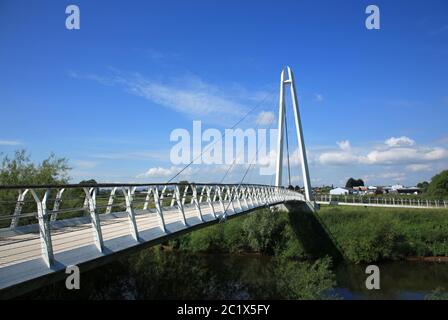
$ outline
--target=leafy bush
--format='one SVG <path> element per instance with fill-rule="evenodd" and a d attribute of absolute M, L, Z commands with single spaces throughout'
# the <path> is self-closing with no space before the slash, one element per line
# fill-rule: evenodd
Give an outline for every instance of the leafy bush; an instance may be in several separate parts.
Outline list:
<path fill-rule="evenodd" d="M 283 293 L 286 299 L 303 299 L 310 300 L 330 298 L 335 298 L 335 296 L 330 295 L 330 291 L 336 284 L 335 276 L 331 271 L 331 260 L 329 257 L 325 257 L 314 262 L 300 262 L 281 258 L 277 260 L 275 274 L 277 279 L 277 284 L 280 288 L 279 291 Z"/>
<path fill-rule="evenodd" d="M 246 240 L 248 245 L 253 251 L 272 254 L 281 241 L 282 239 L 282 231 L 284 230 L 286 223 L 284 216 L 280 215 L 277 211 L 271 212 L 268 210 L 261 210 L 254 213 L 250 214 L 243 224 L 243 229 L 247 236 Z"/>

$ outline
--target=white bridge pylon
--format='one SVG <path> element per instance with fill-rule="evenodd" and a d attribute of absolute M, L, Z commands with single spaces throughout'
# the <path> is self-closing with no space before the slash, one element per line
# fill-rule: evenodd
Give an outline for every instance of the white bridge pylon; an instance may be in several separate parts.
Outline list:
<path fill-rule="evenodd" d="M 283 151 L 285 119 L 285 87 L 289 84 L 293 111 L 294 111 L 295 125 L 297 134 L 298 144 L 300 152 L 300 156 L 305 195 L 305 199 L 309 202 L 313 201 L 312 191 L 310 183 L 310 178 L 307 160 L 306 151 L 300 115 L 298 103 L 293 74 L 291 69 L 289 66 L 281 71 L 279 104 L 279 118 L 277 148 L 276 174 L 275 185 L 278 187 L 282 185 L 283 155 Z M 286 72 L 289 78 L 285 79 L 285 74 Z"/>

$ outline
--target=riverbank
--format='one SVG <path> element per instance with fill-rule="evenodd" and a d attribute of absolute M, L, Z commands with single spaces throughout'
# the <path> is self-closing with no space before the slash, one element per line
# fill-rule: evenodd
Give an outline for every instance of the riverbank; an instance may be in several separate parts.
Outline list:
<path fill-rule="evenodd" d="M 425 210 L 411 209 L 387 208 L 353 207 L 323 206 L 317 213 L 317 216 L 344 256 L 349 262 L 360 263 L 368 263 L 380 261 L 414 259 L 418 258 L 425 260 L 443 261 L 448 257 L 448 209 Z"/>
<path fill-rule="evenodd" d="M 300 212 L 274 212 L 262 210 L 193 232 L 161 245 L 144 250 L 82 274 L 80 291 L 67 291 L 63 281 L 28 294 L 25 298 L 98 299 L 342 299 L 447 299 L 448 277 L 448 263 L 405 261 L 415 256 L 405 254 L 416 252 L 416 248 L 425 248 L 424 252 L 431 253 L 437 248 L 443 248 L 447 212 L 437 212 L 437 215 L 395 209 L 375 211 L 363 208 L 324 207 L 316 214 Z M 372 263 L 379 265 L 381 272 L 381 290 L 366 290 L 365 285 L 365 266 Z"/>
<path fill-rule="evenodd" d="M 316 214 L 301 212 L 277 212 L 273 213 L 268 210 L 260 210 L 249 215 L 191 233 L 170 242 L 171 246 L 177 250 L 193 252 L 214 253 L 258 252 L 258 253 L 302 260 L 315 259 L 330 256 L 336 261 L 344 261 L 350 263 L 371 263 L 383 261 L 413 260 L 440 261 L 448 261 L 448 209 L 424 210 L 410 209 L 323 206 Z"/>

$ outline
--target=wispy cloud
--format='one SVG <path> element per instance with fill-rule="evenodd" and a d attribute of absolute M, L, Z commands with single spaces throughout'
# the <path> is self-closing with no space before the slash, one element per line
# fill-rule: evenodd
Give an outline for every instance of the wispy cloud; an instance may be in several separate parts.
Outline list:
<path fill-rule="evenodd" d="M 169 160 L 169 150 L 160 151 L 141 151 L 119 152 L 112 152 L 98 153 L 90 155 L 92 158 L 108 160 L 159 160 L 164 161 Z"/>
<path fill-rule="evenodd" d="M 448 159 L 448 149 L 440 147 L 428 147 L 416 146 L 415 141 L 407 137 L 403 136 L 398 138 L 392 137 L 386 140 L 383 146 L 378 146 L 372 149 L 364 149 L 363 152 L 352 150 L 349 141 L 338 142 L 339 150 L 332 150 L 321 153 L 318 157 L 318 161 L 324 165 L 354 165 L 358 164 L 365 165 L 402 165 L 425 164 L 432 162 L 443 161 Z M 409 167 L 410 170 L 423 167 L 422 166 Z"/>
<path fill-rule="evenodd" d="M 445 25 L 441 27 L 434 29 L 433 28 L 430 32 L 429 31 L 430 35 L 434 36 L 448 31 L 448 24 L 446 25 Z"/>
<path fill-rule="evenodd" d="M 413 172 L 429 171 L 431 170 L 431 166 L 427 164 L 413 164 L 406 166 L 406 169 Z"/>
<path fill-rule="evenodd" d="M 385 143 L 387 145 L 391 147 L 406 146 L 411 146 L 415 145 L 415 141 L 406 136 L 402 136 L 400 137 L 392 137 L 386 140 Z"/>
<path fill-rule="evenodd" d="M 82 160 L 75 159 L 70 161 L 70 163 L 77 169 L 91 169 L 96 167 L 99 163 L 100 162 L 87 160 Z"/>
<path fill-rule="evenodd" d="M 15 146 L 22 145 L 22 142 L 18 140 L 0 140 L 0 145 L 7 146 Z"/>
<path fill-rule="evenodd" d="M 262 96 L 267 97 L 268 93 L 257 91 L 250 94 L 240 86 L 234 85 L 227 87 L 222 87 L 208 83 L 196 76 L 192 75 L 187 75 L 176 78 L 158 80 L 145 77 L 138 73 L 124 73 L 115 69 L 111 69 L 112 73 L 108 76 L 101 76 L 94 74 L 80 74 L 72 71 L 68 75 L 74 78 L 91 80 L 106 85 L 112 85 L 122 87 L 125 91 L 143 98 L 154 104 L 168 108 L 194 119 L 198 119 L 205 122 L 222 124 L 233 123 L 239 119 L 249 110 L 253 107 L 254 102 L 262 102 Z M 247 95 L 243 97 L 241 94 L 243 90 Z"/>
<path fill-rule="evenodd" d="M 268 126 L 274 123 L 276 119 L 276 118 L 273 112 L 269 112 L 263 111 L 259 113 L 257 117 L 256 122 L 259 125 L 263 125 Z"/>
<path fill-rule="evenodd" d="M 150 168 L 145 172 L 137 175 L 136 178 L 167 178 L 171 177 L 175 175 L 183 169 L 180 167 L 173 166 L 168 168 L 162 167 L 154 167 Z M 190 176 L 195 172 L 197 172 L 197 169 L 192 169 L 194 168 L 190 167 L 186 169 L 181 173 L 185 176 Z"/>
<path fill-rule="evenodd" d="M 323 95 L 318 93 L 316 93 L 315 95 L 314 93 L 314 98 L 313 100 L 317 102 L 322 102 L 324 99 Z"/>

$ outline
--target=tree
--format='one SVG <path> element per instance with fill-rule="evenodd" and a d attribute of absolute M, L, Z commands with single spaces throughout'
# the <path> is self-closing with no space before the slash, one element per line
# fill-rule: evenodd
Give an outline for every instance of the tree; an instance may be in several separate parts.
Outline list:
<path fill-rule="evenodd" d="M 58 158 L 52 153 L 49 157 L 38 164 L 32 163 L 29 156 L 25 150 L 19 150 L 15 152 L 13 159 L 6 155 L 2 158 L 0 169 L 0 185 L 4 186 L 21 185 L 49 185 L 66 184 L 69 180 L 68 175 L 69 167 L 65 158 Z M 10 215 L 13 213 L 18 194 L 18 190 L 0 190 L 0 215 Z M 27 211 L 31 212 L 31 209 L 35 209 L 35 205 L 32 201 L 26 203 L 23 211 Z M 6 227 L 10 222 L 10 220 L 1 220 L 0 227 Z M 50 198 L 54 198 L 53 194 Z M 51 202 L 48 207 L 51 207 Z"/>
<path fill-rule="evenodd" d="M 427 194 L 431 197 L 435 198 L 439 198 L 439 199 L 448 197 L 448 170 L 445 170 L 432 177 L 430 182 L 427 188 Z"/>
<path fill-rule="evenodd" d="M 63 184 L 68 182 L 68 171 L 71 169 L 68 165 L 67 159 L 63 158 L 57 158 L 52 152 L 47 159 L 43 160 L 40 164 L 36 165 L 32 163 L 29 156 L 24 149 L 16 151 L 13 160 L 6 156 L 2 159 L 0 170 L 0 185 L 23 185 L 30 184 L 34 185 L 57 184 Z"/>
<path fill-rule="evenodd" d="M 357 179 L 357 180 L 353 178 L 349 178 L 346 183 L 345 187 L 347 188 L 351 188 L 355 187 L 364 186 L 364 181 L 361 179 Z"/>
<path fill-rule="evenodd" d="M 429 184 L 429 182 L 425 181 L 422 182 L 417 184 L 417 187 L 422 191 L 420 192 L 425 193 L 427 191 Z"/>
<path fill-rule="evenodd" d="M 179 182 L 179 189 L 181 197 L 182 197 L 185 190 L 186 187 L 187 189 L 187 185 L 188 187 L 190 183 L 186 180 L 183 180 Z M 191 193 L 191 190 L 190 190 L 186 193 Z"/>

